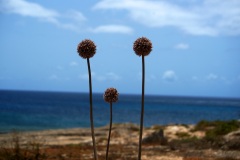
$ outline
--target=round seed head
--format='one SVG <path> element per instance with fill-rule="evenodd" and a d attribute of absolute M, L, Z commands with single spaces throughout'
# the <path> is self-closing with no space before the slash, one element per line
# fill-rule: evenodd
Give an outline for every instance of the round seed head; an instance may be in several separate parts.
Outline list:
<path fill-rule="evenodd" d="M 134 42 L 133 49 L 138 56 L 147 56 L 152 50 L 152 44 L 150 40 L 145 37 L 140 37 L 142 38 L 139 38 Z"/>
<path fill-rule="evenodd" d="M 115 88 L 108 88 L 105 92 L 103 96 L 103 97 L 105 101 L 110 103 L 113 102 L 117 102 L 118 98 L 118 94 L 119 94 Z"/>
<path fill-rule="evenodd" d="M 89 58 L 93 57 L 96 52 L 96 46 L 93 41 L 89 40 L 90 39 L 86 39 L 82 41 L 82 43 L 81 41 L 77 47 L 77 51 L 79 55 L 80 56 L 85 59 L 88 58 Z"/>

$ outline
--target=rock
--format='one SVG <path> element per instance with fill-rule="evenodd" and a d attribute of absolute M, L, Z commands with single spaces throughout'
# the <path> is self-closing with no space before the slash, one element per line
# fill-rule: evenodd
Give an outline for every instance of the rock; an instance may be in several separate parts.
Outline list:
<path fill-rule="evenodd" d="M 227 141 L 237 139 L 235 138 L 240 138 L 240 128 L 239 130 L 232 132 L 224 136 L 224 137 Z"/>
<path fill-rule="evenodd" d="M 148 136 L 144 138 L 143 137 L 142 143 L 145 144 L 154 144 L 167 145 L 167 140 L 164 136 L 164 132 L 163 129 L 158 130 L 160 131 L 154 132 Z"/>
<path fill-rule="evenodd" d="M 240 128 L 239 130 L 232 132 L 224 136 L 225 143 L 224 145 L 224 149 L 239 150 L 240 150 Z"/>

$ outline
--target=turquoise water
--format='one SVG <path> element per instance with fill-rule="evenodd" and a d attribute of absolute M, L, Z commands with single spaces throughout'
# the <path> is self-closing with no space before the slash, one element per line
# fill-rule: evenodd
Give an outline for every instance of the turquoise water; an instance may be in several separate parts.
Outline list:
<path fill-rule="evenodd" d="M 39 130 L 64 128 L 85 127 L 90 127 L 89 118 L 89 97 L 88 93 L 75 93 L 53 92 L 13 91 L 0 91 L 0 132 L 4 133 L 14 130 L 24 131 Z M 226 99 L 208 98 L 178 97 L 156 96 L 149 96 L 145 95 L 145 109 L 144 126 L 149 126 L 157 124 L 194 124 L 201 120 L 223 120 L 240 119 L 240 99 Z M 113 104 L 113 123 L 125 123 L 127 122 L 139 124 L 141 104 L 141 95 L 124 95 L 120 94 L 118 102 Z M 109 104 L 104 101 L 101 94 L 93 94 L 94 120 L 95 127 L 107 125 L 109 122 Z"/>

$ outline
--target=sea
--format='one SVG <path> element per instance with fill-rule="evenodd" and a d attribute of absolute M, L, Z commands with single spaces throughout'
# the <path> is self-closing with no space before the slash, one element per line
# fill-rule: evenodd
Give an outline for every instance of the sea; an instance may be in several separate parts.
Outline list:
<path fill-rule="evenodd" d="M 89 94 L 87 93 L 50 92 L 36 91 L 26 91 L 0 90 L 0 133 L 5 133 L 15 131 L 33 131 L 54 129 L 81 128 L 90 127 L 89 108 Z M 211 121 L 218 120 L 240 120 L 240 98 L 218 98 L 196 97 L 161 96 L 145 95 L 144 127 L 149 127 L 153 125 L 188 124 L 195 124 L 202 120 L 207 120 Z M 140 120 L 141 104 L 141 95 L 120 94 L 118 102 L 113 103 L 113 123 L 130 123 L 139 124 Z M 94 126 L 97 127 L 108 125 L 110 116 L 110 104 L 104 101 L 103 94 L 93 93 L 93 106 Z"/>

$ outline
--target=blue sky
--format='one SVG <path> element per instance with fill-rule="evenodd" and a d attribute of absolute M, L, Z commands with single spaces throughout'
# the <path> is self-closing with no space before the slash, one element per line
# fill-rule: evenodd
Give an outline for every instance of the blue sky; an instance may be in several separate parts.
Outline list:
<path fill-rule="evenodd" d="M 134 0 L 100 0 L 84 1 L 74 0 L 68 1 L 50 0 L 0 0 L 0 89 L 27 90 L 61 91 L 88 92 L 88 82 L 87 61 L 78 56 L 76 49 L 79 42 L 87 38 L 93 40 L 97 47 L 97 52 L 94 57 L 90 59 L 92 72 L 93 86 L 93 92 L 103 93 L 107 87 L 115 87 L 120 93 L 141 94 L 141 58 L 134 53 L 132 47 L 134 41 L 138 38 L 144 36 L 151 40 L 153 45 L 153 51 L 145 58 L 146 72 L 146 79 L 145 90 L 146 94 L 189 96 L 232 97 L 240 98 L 240 0 L 234 0 Z"/>

